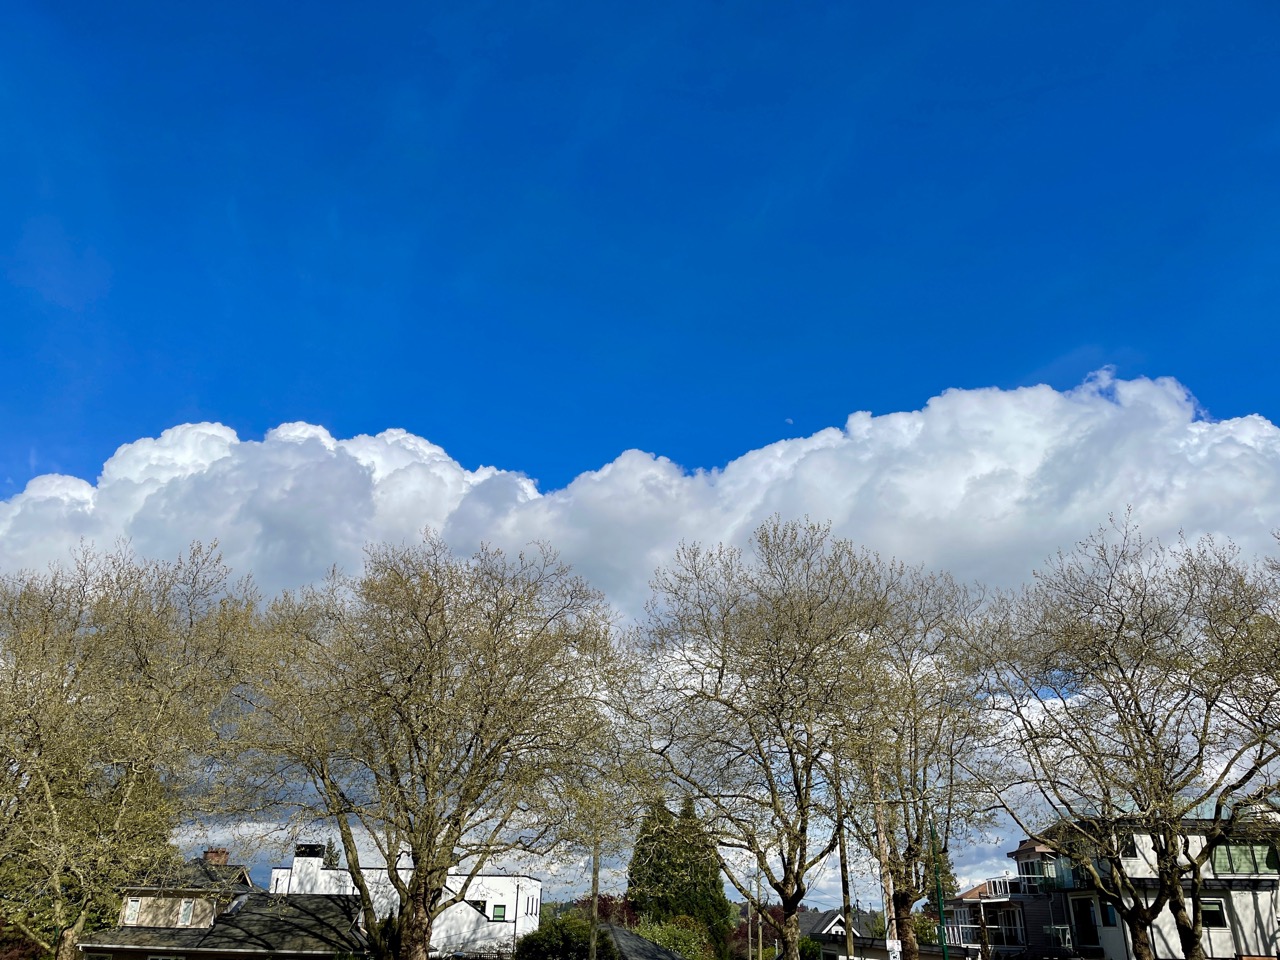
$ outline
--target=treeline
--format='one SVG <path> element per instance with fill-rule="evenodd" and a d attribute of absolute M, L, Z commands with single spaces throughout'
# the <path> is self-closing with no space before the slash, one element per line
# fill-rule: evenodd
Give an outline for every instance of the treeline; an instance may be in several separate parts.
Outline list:
<path fill-rule="evenodd" d="M 513 853 L 584 854 L 594 863 L 627 853 L 639 874 L 667 803 L 709 838 L 682 868 L 718 889 L 720 875 L 775 928 L 787 960 L 799 960 L 798 911 L 817 870 L 834 854 L 844 872 L 857 856 L 874 857 L 886 882 L 890 931 L 917 957 L 912 906 L 931 894 L 934 860 L 1004 811 L 1035 841 L 1075 861 L 1130 929 L 1136 960 L 1151 960 L 1150 924 L 1168 906 L 1188 960 L 1201 960 L 1199 875 L 1217 845 L 1266 829 L 1280 746 L 1280 571 L 1212 541 L 1153 544 L 1122 520 L 1048 562 L 1023 591 L 992 591 L 867 552 L 816 523 L 773 520 L 754 532 L 748 549 L 686 544 L 655 574 L 645 621 L 622 627 L 602 596 L 541 546 L 513 556 L 490 548 L 459 558 L 434 534 L 411 546 L 371 546 L 362 572 L 265 600 L 200 544 L 172 563 L 88 550 L 65 566 L 0 579 L 0 919 L 60 960 L 69 960 L 84 929 L 113 921 L 120 885 L 162 875 L 177 855 L 169 839 L 181 823 L 274 820 L 336 832 L 363 900 L 372 952 L 381 960 L 426 960 L 434 920 L 468 891 L 445 889 L 449 872 L 478 872 Z M 639 881 L 653 915 L 696 917 L 722 956 L 721 902 L 663 903 L 673 890 Z M 1138 897 L 1123 854 L 1137 832 L 1153 840 L 1157 882 Z M 361 868 L 388 863 L 399 906 L 389 921 L 377 916 Z M 1192 815 L 1208 843 L 1196 849 L 1185 832 Z"/>

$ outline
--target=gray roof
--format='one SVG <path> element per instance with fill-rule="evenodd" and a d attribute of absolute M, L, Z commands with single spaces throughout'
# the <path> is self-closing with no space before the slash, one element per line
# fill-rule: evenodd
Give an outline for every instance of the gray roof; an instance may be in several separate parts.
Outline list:
<path fill-rule="evenodd" d="M 111 948 L 149 950 L 161 949 L 188 952 L 257 952 L 275 954 L 363 954 L 366 940 L 359 929 L 359 897 L 344 895 L 298 894 L 285 896 L 254 892 L 246 896 L 240 906 L 218 916 L 211 928 L 120 927 L 91 934 L 80 940 L 81 951 Z"/>
<path fill-rule="evenodd" d="M 622 927 L 611 924 L 601 924 L 602 928 L 608 930 L 618 949 L 621 960 L 684 960 L 681 954 L 665 948 Z"/>
<path fill-rule="evenodd" d="M 800 933 L 802 937 L 813 937 L 824 933 L 833 921 L 841 918 L 842 911 L 836 908 L 824 911 L 809 910 L 796 914 Z"/>
<path fill-rule="evenodd" d="M 261 889 L 252 883 L 246 866 L 234 864 L 218 864 L 199 858 L 175 865 L 151 878 L 147 883 L 129 887 L 130 891 L 213 891 L 236 895 Z"/>

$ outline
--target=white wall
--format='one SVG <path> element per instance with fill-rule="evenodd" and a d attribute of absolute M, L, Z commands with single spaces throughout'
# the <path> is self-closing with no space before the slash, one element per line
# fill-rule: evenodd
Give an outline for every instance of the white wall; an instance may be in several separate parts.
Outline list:
<path fill-rule="evenodd" d="M 467 902 L 453 905 L 437 918 L 433 927 L 432 952 L 445 954 L 512 949 L 514 940 L 538 928 L 541 902 L 542 882 L 532 877 L 487 874 L 475 877 L 467 889 L 466 901 L 485 901 L 484 914 Z M 355 894 L 355 885 L 346 869 L 324 869 L 321 857 L 295 857 L 291 866 L 272 869 L 269 891 L 281 894 L 306 893 Z M 381 917 L 391 915 L 398 902 L 394 888 L 384 869 L 365 869 L 365 877 L 371 891 L 375 910 Z M 450 875 L 449 883 L 450 892 L 459 890 L 466 877 Z M 505 913 L 504 920 L 493 920 L 495 912 Z M 500 905 L 504 911 L 494 911 Z"/>

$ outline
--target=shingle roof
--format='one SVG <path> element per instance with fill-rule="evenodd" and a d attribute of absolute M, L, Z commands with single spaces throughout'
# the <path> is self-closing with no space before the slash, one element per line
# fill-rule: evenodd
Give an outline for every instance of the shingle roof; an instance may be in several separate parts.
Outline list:
<path fill-rule="evenodd" d="M 175 866 L 151 879 L 148 883 L 128 888 L 137 891 L 159 890 L 172 891 L 186 890 L 201 891 L 218 891 L 235 895 L 252 892 L 259 889 L 251 882 L 246 866 L 233 864 L 219 864 L 198 858 Z"/>
<path fill-rule="evenodd" d="M 246 951 L 276 954 L 362 954 L 365 949 L 365 939 L 359 928 L 359 897 L 345 895 L 299 894 L 284 896 L 261 893 L 246 895 L 240 906 L 218 916 L 211 928 L 177 928 L 122 927 L 90 934 L 81 940 L 81 949 L 127 948 L 217 952 Z"/>
<path fill-rule="evenodd" d="M 824 911 L 808 910 L 796 914 L 801 937 L 811 937 L 825 933 L 833 921 L 837 920 L 842 918 L 842 911 L 836 908 Z"/>
<path fill-rule="evenodd" d="M 602 924 L 603 928 L 608 930 L 618 949 L 621 960 L 685 960 L 680 954 L 665 948 L 626 929 L 612 924 Z"/>

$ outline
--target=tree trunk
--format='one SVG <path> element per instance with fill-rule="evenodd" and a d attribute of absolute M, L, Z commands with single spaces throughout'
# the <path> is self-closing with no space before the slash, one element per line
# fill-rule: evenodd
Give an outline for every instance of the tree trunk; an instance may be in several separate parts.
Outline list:
<path fill-rule="evenodd" d="M 424 888 L 412 889 L 406 909 L 402 912 L 398 956 L 395 960 L 429 960 L 430 942 L 433 926 L 433 919 L 427 899 L 427 892 Z"/>
<path fill-rule="evenodd" d="M 1139 917 L 1126 917 L 1125 921 L 1129 929 L 1133 955 L 1133 960 L 1154 960 L 1154 953 L 1151 941 L 1149 923 Z"/>
<path fill-rule="evenodd" d="M 911 910 L 914 903 L 914 899 L 909 892 L 904 892 L 899 888 L 894 890 L 893 901 L 893 911 L 898 938 L 902 945 L 902 960 L 919 960 L 920 954 L 919 947 L 911 917 Z"/>
<path fill-rule="evenodd" d="M 793 905 L 785 916 L 781 933 L 784 960 L 799 960 L 799 950 L 800 932 L 798 916 Z"/>
<path fill-rule="evenodd" d="M 834 760 L 833 781 L 838 849 L 841 883 L 842 903 L 845 931 L 845 960 L 854 960 L 855 953 L 854 949 L 855 941 L 854 920 L 852 906 L 850 899 L 850 882 L 847 843 L 847 832 L 844 819 L 843 800 L 841 790 L 841 777 L 839 760 L 837 756 Z"/>
<path fill-rule="evenodd" d="M 1169 907 L 1173 915 L 1180 945 L 1183 953 L 1184 960 L 1205 960 L 1201 926 L 1197 902 L 1193 900 L 1191 914 L 1187 910 L 1186 899 L 1180 886 L 1174 888 L 1169 901 Z"/>
<path fill-rule="evenodd" d="M 77 949 L 77 943 L 86 923 L 88 916 L 87 910 L 82 910 L 75 923 L 61 931 L 55 946 L 54 960 L 77 960 L 79 953 Z"/>

